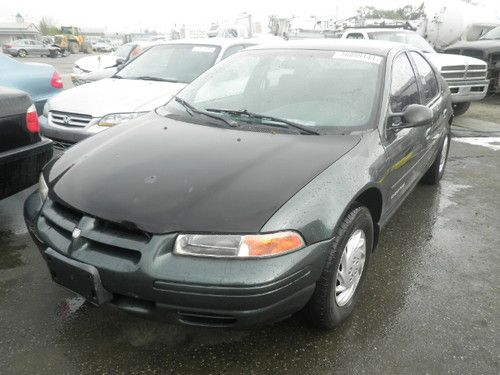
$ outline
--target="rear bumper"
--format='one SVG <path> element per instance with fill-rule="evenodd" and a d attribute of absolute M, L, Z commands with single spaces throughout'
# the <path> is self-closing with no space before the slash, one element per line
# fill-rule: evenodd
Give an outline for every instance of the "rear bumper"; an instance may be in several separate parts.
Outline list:
<path fill-rule="evenodd" d="M 171 252 L 177 234 L 155 235 L 133 255 L 130 251 L 96 242 L 95 233 L 99 233 L 99 227 L 86 233 L 84 228 L 90 226 L 85 217 L 78 226 L 83 232 L 77 240 L 71 237 L 72 230 L 67 221 L 62 223 L 67 229 L 54 230 L 45 212 L 39 215 L 42 205 L 37 191 L 26 200 L 24 211 L 27 226 L 32 237 L 46 259 L 45 250 L 49 247 L 68 259 L 93 266 L 98 270 L 103 288 L 112 294 L 111 304 L 124 311 L 147 318 L 188 325 L 220 327 L 247 328 L 281 320 L 303 308 L 313 293 L 331 245 L 330 240 L 314 244 L 303 249 L 280 257 L 252 260 L 234 260 L 179 256 Z"/>
<path fill-rule="evenodd" d="M 52 141 L 43 138 L 42 141 L 37 143 L 5 152 L 0 153 L 0 199 L 4 198 L 31 186 L 37 182 L 41 171 L 43 167 L 53 156 Z"/>
<path fill-rule="evenodd" d="M 452 101 L 454 103 L 468 102 L 477 101 L 483 100 L 486 95 L 488 91 L 489 84 L 489 80 L 481 80 L 483 81 L 467 82 L 448 82 L 449 90 L 450 88 Z"/>

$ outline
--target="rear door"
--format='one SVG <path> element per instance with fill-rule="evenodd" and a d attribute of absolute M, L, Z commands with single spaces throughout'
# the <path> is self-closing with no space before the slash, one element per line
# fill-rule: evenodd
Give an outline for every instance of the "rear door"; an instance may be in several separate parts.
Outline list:
<path fill-rule="evenodd" d="M 391 128 L 393 124 L 405 121 L 402 117 L 393 115 L 404 112 L 410 104 L 421 104 L 421 97 L 414 68 L 406 52 L 400 52 L 393 60 L 391 69 L 390 100 L 386 118 L 385 131 L 383 138 L 386 156 L 386 171 L 383 183 L 388 187 L 389 193 L 387 199 L 389 204 L 388 209 L 390 211 L 396 208 L 415 184 L 417 177 L 415 169 L 425 150 L 426 127 L 419 127 L 395 130 Z"/>
<path fill-rule="evenodd" d="M 435 155 L 435 151 L 438 149 L 443 129 L 446 129 L 448 118 L 446 104 L 443 95 L 443 91 L 440 86 L 437 74 L 432 67 L 420 53 L 412 50 L 409 54 L 413 62 L 418 79 L 421 95 L 422 104 L 426 105 L 433 111 L 434 115 L 432 125 L 426 128 L 425 139 L 426 143 L 427 153 L 419 166 L 421 174 L 425 173 L 429 165 L 433 162 Z"/>

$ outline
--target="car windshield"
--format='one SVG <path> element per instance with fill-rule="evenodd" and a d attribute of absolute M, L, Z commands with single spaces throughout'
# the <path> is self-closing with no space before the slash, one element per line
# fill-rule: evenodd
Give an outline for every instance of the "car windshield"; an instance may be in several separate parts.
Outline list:
<path fill-rule="evenodd" d="M 179 97 L 184 103 L 188 103 L 195 109 L 217 114 L 238 122 L 245 121 L 260 120 L 254 114 L 276 118 L 311 128 L 316 127 L 327 132 L 339 132 L 341 128 L 350 131 L 373 126 L 377 105 L 383 57 L 375 55 L 354 52 L 315 50 L 282 50 L 274 49 L 246 51 L 220 63 L 182 91 Z M 180 110 L 179 100 L 167 103 L 167 111 Z"/>
<path fill-rule="evenodd" d="M 116 56 L 121 57 L 126 59 L 127 58 L 134 47 L 134 45 L 130 44 L 131 45 L 125 44 L 127 45 L 122 45 L 115 51 L 112 54 Z"/>
<path fill-rule="evenodd" d="M 174 82 L 189 83 L 209 68 L 214 64 L 219 53 L 221 47 L 209 45 L 183 44 L 166 44 L 152 47 L 123 68 L 119 73 L 120 78 L 137 79 L 144 79 L 161 80 Z"/>
<path fill-rule="evenodd" d="M 485 34 L 479 39 L 483 40 L 500 40 L 500 27 L 496 27 Z"/>
<path fill-rule="evenodd" d="M 423 52 L 434 53 L 435 51 L 431 45 L 421 36 L 414 32 L 389 31 L 372 32 L 368 33 L 370 39 L 389 41 L 408 44 L 423 51 Z"/>

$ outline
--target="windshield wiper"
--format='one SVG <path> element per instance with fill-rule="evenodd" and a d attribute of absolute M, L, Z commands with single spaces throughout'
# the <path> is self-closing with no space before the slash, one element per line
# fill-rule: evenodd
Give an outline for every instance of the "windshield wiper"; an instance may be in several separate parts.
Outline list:
<path fill-rule="evenodd" d="M 293 128 L 299 130 L 304 133 L 312 135 L 320 135 L 320 133 L 314 130 L 307 127 L 288 120 L 276 117 L 261 114 L 250 112 L 246 110 L 231 110 L 227 109 L 208 108 L 206 111 L 218 113 L 226 113 L 231 115 L 244 116 L 251 118 L 262 120 L 267 120 L 273 122 L 284 124 L 288 128 Z"/>
<path fill-rule="evenodd" d="M 198 109 L 183 99 L 177 96 L 174 96 L 174 100 L 178 103 L 182 105 L 186 110 L 191 117 L 194 113 L 202 115 L 221 121 L 225 123 L 229 126 L 232 127 L 236 127 L 237 123 L 233 121 L 230 121 L 214 114 L 201 110 Z"/>
<path fill-rule="evenodd" d="M 137 77 L 132 77 L 129 79 L 146 80 L 157 81 L 174 83 L 178 83 L 178 80 L 161 78 L 162 77 L 146 76 L 139 76 Z"/>

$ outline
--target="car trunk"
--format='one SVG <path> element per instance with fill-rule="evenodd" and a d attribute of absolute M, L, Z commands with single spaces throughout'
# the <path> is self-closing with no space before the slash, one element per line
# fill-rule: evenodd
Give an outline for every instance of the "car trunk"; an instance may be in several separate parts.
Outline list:
<path fill-rule="evenodd" d="M 27 94 L 18 90 L 6 89 L 0 90 L 0 153 L 10 150 L 29 145 L 39 141 L 41 136 L 37 133 L 30 133 L 27 128 L 26 121 L 26 113 L 31 104 L 31 100 Z"/>

